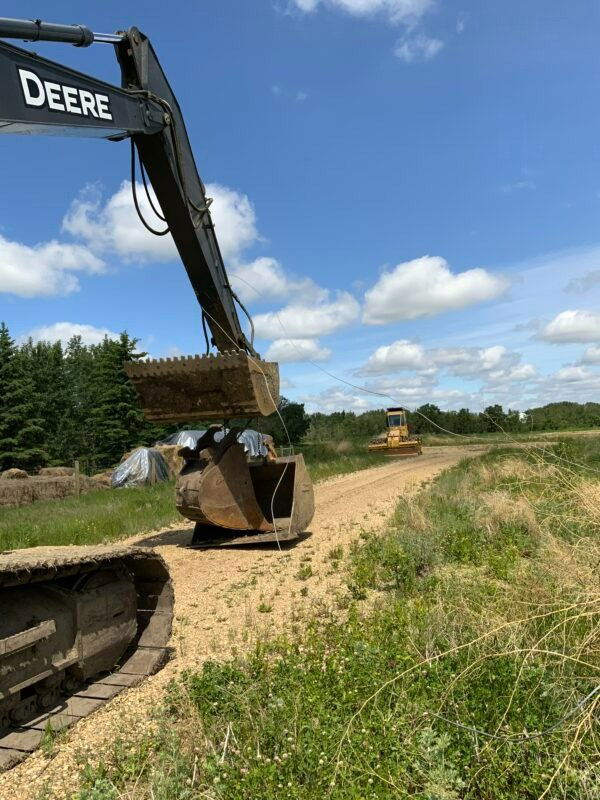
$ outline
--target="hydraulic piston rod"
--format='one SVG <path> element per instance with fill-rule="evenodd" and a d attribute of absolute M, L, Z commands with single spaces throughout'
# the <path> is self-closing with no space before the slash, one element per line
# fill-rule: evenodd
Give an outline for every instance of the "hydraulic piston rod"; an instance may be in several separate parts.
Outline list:
<path fill-rule="evenodd" d="M 0 38 L 18 39 L 25 41 L 50 41 L 68 43 L 78 47 L 86 47 L 96 42 L 117 44 L 123 40 L 125 34 L 111 34 L 95 33 L 85 25 L 67 25 L 43 22 L 39 20 L 24 20 L 8 18 L 0 18 Z"/>

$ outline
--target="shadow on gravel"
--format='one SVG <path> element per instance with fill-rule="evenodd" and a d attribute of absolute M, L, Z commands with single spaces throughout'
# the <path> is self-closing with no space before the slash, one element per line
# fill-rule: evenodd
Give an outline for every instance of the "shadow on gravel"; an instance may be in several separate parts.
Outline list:
<path fill-rule="evenodd" d="M 200 550 L 205 549 L 240 549 L 244 550 L 259 549 L 266 552 L 280 550 L 285 551 L 293 549 L 297 545 L 314 535 L 309 531 L 299 534 L 297 538 L 289 541 L 280 541 L 279 545 L 275 542 L 256 542 L 249 536 L 247 541 L 242 544 L 230 545 L 224 542 L 212 547 L 196 548 L 190 548 L 194 531 L 193 527 L 189 528 L 174 529 L 147 535 L 133 542 L 133 546 L 148 547 L 170 546 Z"/>

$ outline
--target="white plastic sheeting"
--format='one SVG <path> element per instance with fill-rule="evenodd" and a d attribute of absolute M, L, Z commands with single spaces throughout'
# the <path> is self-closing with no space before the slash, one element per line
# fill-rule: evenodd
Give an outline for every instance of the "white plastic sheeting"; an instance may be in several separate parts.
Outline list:
<path fill-rule="evenodd" d="M 240 443 L 243 444 L 245 452 L 251 457 L 267 456 L 268 451 L 264 440 L 266 435 L 254 430 L 246 429 L 241 432 L 237 438 Z M 206 433 L 206 429 L 200 429 L 196 430 L 183 430 L 173 434 L 163 440 L 156 443 L 156 445 L 178 445 L 192 449 L 196 447 L 199 439 Z M 215 441 L 220 441 L 228 433 L 228 429 L 224 429 L 215 435 Z"/>
<path fill-rule="evenodd" d="M 130 456 L 117 466 L 112 475 L 111 480 L 112 488 L 132 487 L 145 485 L 170 479 L 167 465 L 161 453 L 151 448 L 141 447 L 133 451 Z"/>

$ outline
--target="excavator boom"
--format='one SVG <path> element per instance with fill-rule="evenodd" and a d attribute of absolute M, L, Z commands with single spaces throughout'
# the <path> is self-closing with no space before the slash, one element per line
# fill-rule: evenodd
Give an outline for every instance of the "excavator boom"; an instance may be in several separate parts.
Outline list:
<path fill-rule="evenodd" d="M 148 38 L 136 28 L 115 35 L 95 34 L 84 26 L 65 26 L 36 21 L 0 19 L 0 38 L 57 41 L 86 46 L 97 40 L 113 44 L 121 70 L 121 87 L 117 87 L 0 40 L 0 133 L 66 135 L 131 141 L 133 200 L 141 216 L 134 171 L 137 150 L 146 191 L 146 172 L 156 197 L 148 196 L 157 213 L 146 227 L 158 236 L 171 234 L 211 335 L 205 351 L 215 346 L 219 354 L 232 353 L 237 358 L 187 358 L 179 362 L 159 361 L 125 365 L 150 419 L 169 421 L 247 417 L 273 413 L 279 400 L 278 366 L 262 361 L 242 329 L 236 308 L 237 298 L 228 279 L 211 216 L 210 203 L 196 166 L 180 107 Z M 166 401 L 170 394 L 162 389 L 164 378 L 177 397 L 176 407 Z M 215 377 L 221 367 L 223 374 L 215 397 Z M 164 401 L 160 408 L 156 407 L 157 397 Z M 231 381 L 234 362 L 237 378 Z"/>

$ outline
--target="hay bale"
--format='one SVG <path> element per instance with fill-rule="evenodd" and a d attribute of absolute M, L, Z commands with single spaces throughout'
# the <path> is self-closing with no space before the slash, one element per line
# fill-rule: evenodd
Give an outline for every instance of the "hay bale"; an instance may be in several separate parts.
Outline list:
<path fill-rule="evenodd" d="M 95 488 L 111 488 L 112 470 L 107 470 L 96 474 L 90 478 Z"/>
<path fill-rule="evenodd" d="M 1 473 L 2 479 L 9 479 L 13 480 L 15 479 L 20 480 L 29 478 L 28 473 L 24 470 L 16 468 L 11 468 Z"/>
<path fill-rule="evenodd" d="M 58 500 L 78 494 L 83 494 L 89 491 L 106 488 L 86 476 L 81 475 L 78 482 L 74 476 L 30 476 L 28 481 L 12 480 L 0 480 L 0 507 L 19 506 L 27 505 L 37 501 Z"/>
<path fill-rule="evenodd" d="M 73 467 L 58 466 L 54 467 L 47 467 L 40 469 L 38 475 L 41 477 L 64 477 L 71 476 L 75 475 L 75 470 Z"/>
<path fill-rule="evenodd" d="M 161 454 L 167 465 L 170 478 L 176 478 L 179 474 L 185 462 L 183 457 L 179 456 L 179 451 L 182 449 L 180 445 L 158 445 L 153 448 Z"/>

